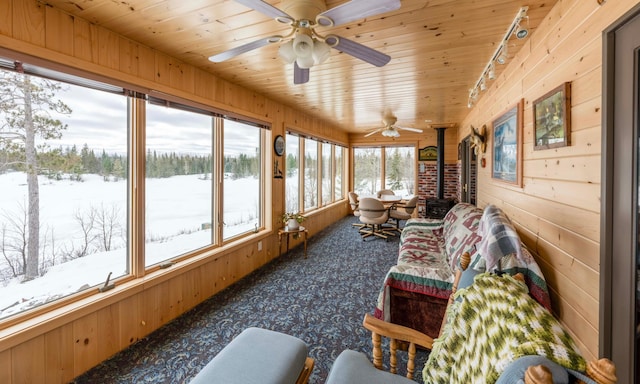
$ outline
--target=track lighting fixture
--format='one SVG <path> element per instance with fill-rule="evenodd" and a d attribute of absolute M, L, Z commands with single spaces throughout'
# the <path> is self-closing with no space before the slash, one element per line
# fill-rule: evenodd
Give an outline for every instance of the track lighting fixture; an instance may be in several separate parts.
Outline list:
<path fill-rule="evenodd" d="M 519 23 L 518 23 L 515 34 L 516 38 L 521 39 L 523 39 L 527 37 L 529 33 L 528 27 L 524 27 Z M 528 24 L 529 17 L 524 15 L 523 19 L 527 18 L 526 19 Z"/>
<path fill-rule="evenodd" d="M 496 59 L 496 62 L 502 65 L 503 65 L 506 63 L 508 56 L 508 45 L 506 44 L 505 43 L 502 47 L 498 56 Z"/>
<path fill-rule="evenodd" d="M 495 71 L 495 64 L 492 62 L 489 67 L 489 68 L 487 76 L 489 80 L 495 80 L 496 76 Z"/>
<path fill-rule="evenodd" d="M 528 28 L 522 27 L 521 22 L 523 19 L 528 18 L 527 13 L 529 7 L 525 6 L 519 10 L 493 55 L 485 67 L 479 78 L 476 82 L 473 88 L 470 89 L 468 107 L 471 109 L 476 102 L 480 91 L 485 91 L 487 86 L 486 81 L 489 80 L 494 80 L 496 77 L 495 68 L 495 64 L 505 64 L 508 59 L 508 40 L 514 35 L 519 39 L 523 39 L 527 37 L 529 33 Z"/>

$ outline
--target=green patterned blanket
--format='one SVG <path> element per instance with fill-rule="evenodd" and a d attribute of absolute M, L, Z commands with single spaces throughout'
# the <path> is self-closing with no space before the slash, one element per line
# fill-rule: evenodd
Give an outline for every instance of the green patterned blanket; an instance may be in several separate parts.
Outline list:
<path fill-rule="evenodd" d="M 442 334 L 435 342 L 423 371 L 424 383 L 494 383 L 509 363 L 524 355 L 539 355 L 544 356 L 564 367 L 579 371 L 585 371 L 586 364 L 571 337 L 551 314 L 528 295 L 526 286 L 508 275 L 498 276 L 485 273 L 476 276 L 474 284 L 457 292 L 454 297 L 461 298 L 447 309 L 447 323 Z"/>

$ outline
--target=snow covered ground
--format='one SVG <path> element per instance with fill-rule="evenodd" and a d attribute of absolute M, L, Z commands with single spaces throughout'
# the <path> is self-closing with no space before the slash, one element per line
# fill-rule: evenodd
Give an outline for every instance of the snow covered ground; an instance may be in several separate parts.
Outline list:
<path fill-rule="evenodd" d="M 205 224 L 211 223 L 211 180 L 205 180 L 200 174 L 167 178 L 146 180 L 146 230 L 147 236 L 146 253 L 146 265 L 152 265 L 211 243 L 212 234 Z M 119 224 L 126 229 L 126 208 L 127 184 L 125 180 L 105 182 L 100 175 L 83 175 L 83 182 L 66 180 L 54 181 L 41 176 L 39 180 L 40 194 L 41 252 L 51 259 L 54 250 L 77 248 L 83 243 L 83 234 L 76 216 L 87 214 L 92 209 L 115 209 L 120 215 Z M 0 281 L 0 319 L 104 282 L 109 272 L 113 272 L 112 278 L 127 274 L 125 230 L 114 239 L 114 247 L 108 252 L 97 250 L 97 241 L 93 253 L 50 267 L 44 276 L 27 282 L 22 282 L 22 277 Z M 258 191 L 259 180 L 251 178 L 233 180 L 225 178 L 225 238 L 254 229 L 257 222 L 257 203 L 250 203 L 255 193 L 248 197 L 246 191 Z M 27 204 L 26 177 L 24 173 L 14 172 L 0 175 L 0 229 L 8 223 L 7 217 L 22 216 Z M 0 254 L 0 270 L 6 275 L 8 263 Z M 61 256 L 59 251 L 56 257 L 60 260 Z"/>

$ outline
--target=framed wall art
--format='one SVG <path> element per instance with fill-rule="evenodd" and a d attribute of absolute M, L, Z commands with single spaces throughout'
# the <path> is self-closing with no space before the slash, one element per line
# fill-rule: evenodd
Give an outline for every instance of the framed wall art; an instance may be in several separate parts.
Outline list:
<path fill-rule="evenodd" d="M 423 148 L 419 149 L 419 161 L 436 161 L 437 159 L 437 147 L 435 146 L 428 146 Z"/>
<path fill-rule="evenodd" d="M 571 82 L 566 82 L 539 98 L 533 102 L 534 130 L 534 150 L 548 149 L 553 148 L 562 147 L 570 145 L 570 112 Z"/>
<path fill-rule="evenodd" d="M 493 121 L 493 127 L 492 146 L 493 150 L 492 173 L 493 178 L 504 182 L 521 186 L 522 172 L 522 141 L 523 109 L 524 101 L 522 98 L 518 103 Z"/>

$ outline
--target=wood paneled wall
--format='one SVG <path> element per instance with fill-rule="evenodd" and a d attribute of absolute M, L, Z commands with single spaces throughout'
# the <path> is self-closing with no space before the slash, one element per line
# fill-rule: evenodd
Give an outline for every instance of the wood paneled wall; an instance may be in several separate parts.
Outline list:
<path fill-rule="evenodd" d="M 488 88 L 461 126 L 460 140 L 468 133 L 470 125 L 478 126 L 488 124 L 490 137 L 492 120 L 524 98 L 523 152 L 523 188 L 518 188 L 493 180 L 491 176 L 492 142 L 489 141 L 486 154 L 487 167 L 478 169 L 478 204 L 481 208 L 490 203 L 502 207 L 514 222 L 525 243 L 538 255 L 537 259 L 550 287 L 554 312 L 573 334 L 582 352 L 588 358 L 598 357 L 599 303 L 599 249 L 600 233 L 602 54 L 602 31 L 638 2 L 634 0 L 607 1 L 601 6 L 597 1 L 561 0 L 527 41 L 524 47 L 498 78 L 488 83 Z M 572 82 L 571 117 L 571 146 L 538 151 L 533 150 L 533 119 L 532 102 L 564 82 Z"/>
<path fill-rule="evenodd" d="M 113 290 L 98 296 L 93 296 L 14 326 L 0 330 L 0 383 L 65 383 L 112 355 L 121 350 L 278 256 L 278 238 L 272 229 L 251 236 L 244 244 L 223 247 L 195 257 L 168 269 L 148 274 L 144 278 L 120 284 Z M 280 104 L 156 51 L 129 40 L 79 18 L 72 17 L 37 0 L 0 0 L 0 53 L 11 52 L 45 60 L 54 66 L 73 68 L 140 89 L 174 95 L 272 123 L 272 136 L 283 134 L 285 126 L 296 126 L 315 136 L 348 146 L 348 136 L 339 129 L 289 106 Z M 348 203 L 341 202 L 312 213 L 305 224 L 312 235 L 348 213 Z M 284 208 L 284 180 L 272 179 L 271 190 L 266 192 L 275 207 L 269 228 L 281 228 L 280 218 Z M 258 241 L 262 241 L 262 250 L 258 251 Z"/>

